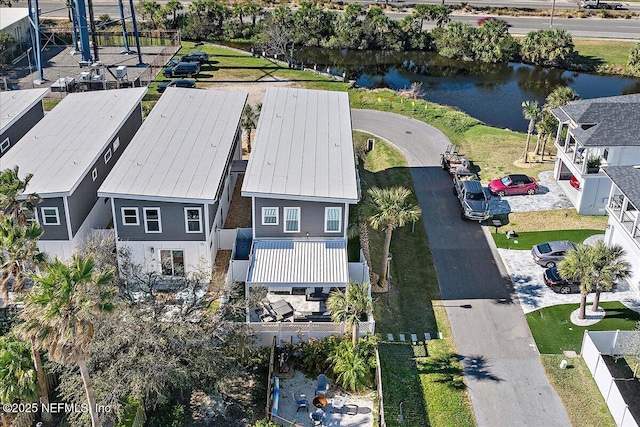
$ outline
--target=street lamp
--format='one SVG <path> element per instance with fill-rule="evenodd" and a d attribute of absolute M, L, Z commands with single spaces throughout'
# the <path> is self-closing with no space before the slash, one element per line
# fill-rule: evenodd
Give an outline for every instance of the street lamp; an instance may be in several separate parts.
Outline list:
<path fill-rule="evenodd" d="M 400 424 L 404 423 L 403 422 L 402 406 L 404 402 L 405 401 L 401 401 L 399 407 L 399 414 L 397 418 L 397 422 Z"/>
<path fill-rule="evenodd" d="M 553 28 L 553 21 L 555 6 L 555 0 L 553 0 L 552 5 L 550 20 L 550 24 L 549 27 L 550 29 Z"/>
<path fill-rule="evenodd" d="M 387 306 L 391 305 L 390 304 L 390 289 L 391 285 L 390 278 L 391 280 L 390 269 L 390 263 L 392 259 L 392 254 L 388 252 L 387 257 L 387 266 L 386 270 L 387 282 Z"/>

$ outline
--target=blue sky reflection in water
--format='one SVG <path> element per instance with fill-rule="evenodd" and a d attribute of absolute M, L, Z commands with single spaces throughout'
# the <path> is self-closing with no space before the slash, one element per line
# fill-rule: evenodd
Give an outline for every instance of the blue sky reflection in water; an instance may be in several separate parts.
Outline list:
<path fill-rule="evenodd" d="M 541 105 L 549 93 L 557 86 L 568 85 L 584 99 L 634 93 L 640 93 L 640 79 L 614 76 L 607 76 L 567 71 L 558 69 L 537 67 L 518 63 L 492 64 L 453 60 L 428 52 L 354 51 L 313 48 L 296 48 L 294 55 L 296 61 L 310 68 L 315 64 L 323 70 L 330 66 L 332 74 L 341 75 L 345 71 L 348 78 L 355 80 L 358 86 L 371 88 L 386 87 L 397 89 L 409 87 L 413 81 L 422 82 L 426 93 L 425 99 L 436 103 L 453 106 L 486 123 L 493 126 L 526 132 L 527 122 L 522 116 L 521 102 L 528 100 L 537 100 Z"/>

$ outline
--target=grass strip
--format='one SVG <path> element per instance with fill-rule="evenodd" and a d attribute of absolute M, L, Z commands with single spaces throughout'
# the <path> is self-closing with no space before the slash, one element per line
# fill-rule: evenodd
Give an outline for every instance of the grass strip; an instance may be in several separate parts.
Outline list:
<path fill-rule="evenodd" d="M 575 209 L 564 209 L 562 210 L 534 211 L 530 212 L 513 212 L 509 214 L 510 223 L 507 227 L 513 229 L 519 233 L 523 232 L 565 230 L 578 230 L 587 229 L 604 231 L 608 221 L 608 216 L 591 216 L 579 215 Z"/>
<path fill-rule="evenodd" d="M 567 359 L 562 355 L 542 354 L 540 358 L 549 380 L 554 389 L 558 394 L 566 410 L 572 425 L 584 427 L 612 427 L 616 426 L 615 422 L 609 411 L 603 398 L 589 370 L 581 357 L 577 358 Z M 565 358 L 569 363 L 566 369 L 560 369 L 560 363 Z"/>
<path fill-rule="evenodd" d="M 498 248 L 518 250 L 530 250 L 533 245 L 549 241 L 568 240 L 577 243 L 583 243 L 586 238 L 598 234 L 603 234 L 604 230 L 557 230 L 553 231 L 527 232 L 518 233 L 518 238 L 507 239 L 506 233 L 491 233 L 495 243 Z"/>
<path fill-rule="evenodd" d="M 633 330 L 636 322 L 640 320 L 640 314 L 626 307 L 617 301 L 601 302 L 600 307 L 604 308 L 606 312 L 605 318 L 597 323 L 586 327 L 573 324 L 570 319 L 571 312 L 579 308 L 579 304 L 567 304 L 548 307 L 526 314 L 527 321 L 534 339 L 541 354 L 561 354 L 566 350 L 580 351 L 585 330 L 594 331 L 625 330 Z M 589 301 L 593 300 L 593 296 L 589 296 Z M 588 305 L 587 311 L 591 309 Z"/>

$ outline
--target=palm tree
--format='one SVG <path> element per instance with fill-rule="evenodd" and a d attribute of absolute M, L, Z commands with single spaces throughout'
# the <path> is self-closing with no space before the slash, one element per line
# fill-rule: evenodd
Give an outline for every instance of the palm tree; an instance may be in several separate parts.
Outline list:
<path fill-rule="evenodd" d="M 352 341 L 354 346 L 357 344 L 359 331 L 359 323 L 362 316 L 371 312 L 373 307 L 371 298 L 369 292 L 369 283 L 365 282 L 358 284 L 354 283 L 350 283 L 346 291 L 338 290 L 331 292 L 327 300 L 327 309 L 331 311 L 332 319 L 336 322 L 345 322 L 352 335 Z"/>
<path fill-rule="evenodd" d="M 13 279 L 14 285 L 14 289 L 19 290 L 23 289 L 26 278 L 26 273 L 36 268 L 44 263 L 45 259 L 45 255 L 38 249 L 37 242 L 44 230 L 36 223 L 33 223 L 28 226 L 19 226 L 14 218 L 0 216 L 0 271 L 2 272 L 0 276 L 0 289 L 2 290 L 5 303 L 9 304 L 8 285 Z"/>
<path fill-rule="evenodd" d="M 165 13 L 171 13 L 172 15 L 172 24 L 173 28 L 177 28 L 177 12 L 181 10 L 183 10 L 183 6 L 179 0 L 168 0 L 164 7 L 165 7 Z"/>
<path fill-rule="evenodd" d="M 631 274 L 631 267 L 629 263 L 623 260 L 625 253 L 624 249 L 619 245 L 614 245 L 608 248 L 602 241 L 598 241 L 591 249 L 594 253 L 595 262 L 594 269 L 595 274 L 594 283 L 595 296 L 592 311 L 597 311 L 601 292 L 610 290 L 618 280 L 628 278 Z"/>
<path fill-rule="evenodd" d="M 242 129 L 246 132 L 247 136 L 247 150 L 249 154 L 252 148 L 251 143 L 251 132 L 256 128 L 259 115 L 262 105 L 258 103 L 255 109 L 247 104 L 244 109 L 241 121 L 241 125 Z"/>
<path fill-rule="evenodd" d="M 69 265 L 57 260 L 47 266 L 43 274 L 34 275 L 34 288 L 25 298 L 25 307 L 20 316 L 24 321 L 20 326 L 23 334 L 34 339 L 38 347 L 47 350 L 51 359 L 64 365 L 77 364 L 81 374 L 88 402 L 93 427 L 101 426 L 96 409 L 95 397 L 87 363 L 94 334 L 94 320 L 101 314 L 110 312 L 114 309 L 113 300 L 116 290 L 112 285 L 113 271 L 96 271 L 94 260 L 90 256 L 83 257 L 75 255 Z"/>
<path fill-rule="evenodd" d="M 536 101 L 524 101 L 522 104 L 524 118 L 529 120 L 526 144 L 524 154 L 524 163 L 528 163 L 528 154 L 530 142 L 531 135 L 535 127 L 535 124 L 538 118 L 540 117 L 541 111 Z"/>
<path fill-rule="evenodd" d="M 371 214 L 368 215 L 370 224 L 375 230 L 382 229 L 385 231 L 385 237 L 382 254 L 381 263 L 381 273 L 380 278 L 382 287 L 386 286 L 387 262 L 393 230 L 399 227 L 402 227 L 411 221 L 416 221 L 420 219 L 422 211 L 416 204 L 412 203 L 409 199 L 412 194 L 407 188 L 398 186 L 399 187 L 385 188 L 382 189 L 377 187 L 370 188 L 367 192 L 369 197 L 366 210 Z"/>
<path fill-rule="evenodd" d="M 0 172 L 0 211 L 6 215 L 16 218 L 19 224 L 23 226 L 27 224 L 27 217 L 25 210 L 34 211 L 36 204 L 40 202 L 40 197 L 35 193 L 25 194 L 26 190 L 29 183 L 33 176 L 32 174 L 27 174 L 22 180 L 19 175 L 19 167 L 16 166 L 12 169 L 5 169 Z"/>
<path fill-rule="evenodd" d="M 423 4 L 418 4 L 414 6 L 411 16 L 415 19 L 420 19 L 420 32 L 424 31 L 423 30 L 423 25 L 425 20 L 430 20 L 432 13 L 429 5 Z"/>
<path fill-rule="evenodd" d="M 554 89 L 547 97 L 540 116 L 539 121 L 536 127 L 538 134 L 538 140 L 534 152 L 541 155 L 541 161 L 544 160 L 544 150 L 549 139 L 554 136 L 558 125 L 557 121 L 551 113 L 551 110 L 567 104 L 572 101 L 580 98 L 572 89 L 567 86 L 559 86 Z"/>
<path fill-rule="evenodd" d="M 544 108 L 549 109 L 554 109 L 567 104 L 572 101 L 580 99 L 578 95 L 568 86 L 558 86 L 547 96 L 546 101 Z"/>
<path fill-rule="evenodd" d="M 580 307 L 578 318 L 581 319 L 585 318 L 587 296 L 593 289 L 594 266 L 596 261 L 592 247 L 587 245 L 581 244 L 574 250 L 568 252 L 563 260 L 558 265 L 558 272 L 565 278 L 580 282 L 580 290 L 581 294 Z"/>
<path fill-rule="evenodd" d="M 0 337 L 0 403 L 4 404 L 13 403 L 17 400 L 27 403 L 34 402 L 37 398 L 36 374 L 30 359 L 30 352 L 27 344 L 16 339 L 10 335 Z M 4 427 L 11 425 L 8 412 L 2 411 L 0 414 Z"/>

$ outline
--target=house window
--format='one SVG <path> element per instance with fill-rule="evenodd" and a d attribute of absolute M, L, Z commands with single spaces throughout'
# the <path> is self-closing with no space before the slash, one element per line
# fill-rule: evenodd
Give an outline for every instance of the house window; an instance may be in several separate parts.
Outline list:
<path fill-rule="evenodd" d="M 10 146 L 10 142 L 9 138 L 5 138 L 0 145 L 0 152 L 4 153 L 4 152 L 8 150 Z"/>
<path fill-rule="evenodd" d="M 603 152 L 603 156 L 602 156 L 604 160 L 608 160 L 609 150 L 608 148 L 605 148 Z"/>
<path fill-rule="evenodd" d="M 197 208 L 184 208 L 185 215 L 185 219 L 186 233 L 202 233 L 202 213 L 201 208 Z"/>
<path fill-rule="evenodd" d="M 284 207 L 284 214 L 285 218 L 284 231 L 286 233 L 292 233 L 300 231 L 300 208 L 297 207 L 293 208 L 289 207 Z"/>
<path fill-rule="evenodd" d="M 341 207 L 325 207 L 325 232 L 340 232 L 341 228 Z"/>
<path fill-rule="evenodd" d="M 42 221 L 44 225 L 60 225 L 60 221 L 59 212 L 57 207 L 42 207 L 41 210 L 42 217 Z"/>
<path fill-rule="evenodd" d="M 22 208 L 22 210 L 26 219 L 26 223 L 28 227 L 29 226 L 34 223 L 37 223 L 37 219 L 36 219 L 34 210 L 26 208 Z"/>
<path fill-rule="evenodd" d="M 98 175 L 97 170 L 97 168 L 94 168 L 92 172 L 92 180 L 94 181 L 96 180 Z"/>
<path fill-rule="evenodd" d="M 114 141 L 112 145 L 113 145 L 113 151 L 115 151 L 119 148 L 120 144 L 120 141 L 118 136 Z"/>
<path fill-rule="evenodd" d="M 263 207 L 262 210 L 262 225 L 278 225 L 278 208 L 276 207 Z"/>
<path fill-rule="evenodd" d="M 104 163 L 107 164 L 112 157 L 112 152 L 110 148 L 109 148 L 104 155 Z"/>
<path fill-rule="evenodd" d="M 161 250 L 160 255 L 162 274 L 166 276 L 184 276 L 184 250 Z"/>
<path fill-rule="evenodd" d="M 162 233 L 161 221 L 160 210 L 159 208 L 144 207 L 143 209 L 144 217 L 145 233 Z"/>
<path fill-rule="evenodd" d="M 121 210 L 122 217 L 122 221 L 123 225 L 139 225 L 139 221 L 138 208 L 134 207 L 122 207 Z"/>

